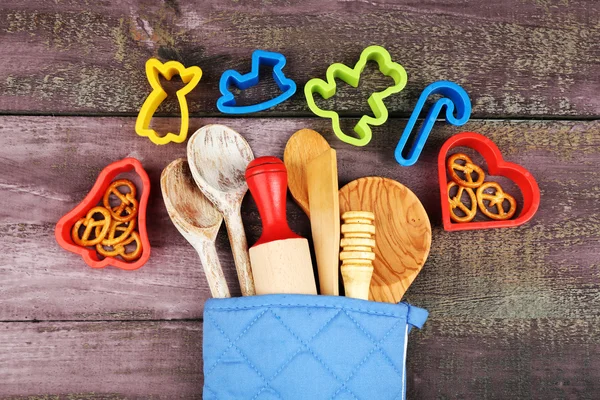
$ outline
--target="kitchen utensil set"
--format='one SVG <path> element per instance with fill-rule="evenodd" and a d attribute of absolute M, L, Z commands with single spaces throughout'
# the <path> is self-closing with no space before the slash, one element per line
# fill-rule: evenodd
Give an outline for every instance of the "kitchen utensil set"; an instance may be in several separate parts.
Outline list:
<path fill-rule="evenodd" d="M 285 202 L 288 184 L 294 199 L 310 219 L 320 290 L 323 295 L 339 295 L 340 259 L 347 296 L 397 303 L 423 267 L 431 246 L 431 228 L 428 217 L 420 201 L 408 188 L 393 180 L 379 177 L 360 178 L 339 189 L 336 152 L 318 132 L 304 128 L 291 136 L 285 148 L 283 161 L 273 157 L 254 158 L 251 148 L 241 135 L 224 125 L 207 125 L 194 132 L 187 145 L 187 159 L 174 160 L 162 173 L 161 186 L 166 207 L 175 226 L 199 253 L 213 297 L 229 297 L 230 293 L 214 247 L 220 224 L 225 221 L 242 294 L 291 293 L 317 294 L 308 241 L 291 231 L 287 223 Z M 458 230 L 516 226 L 530 220 L 539 205 L 539 189 L 533 177 L 522 167 L 504 161 L 497 147 L 488 139 L 474 133 L 462 133 L 448 140 L 439 154 L 438 166 L 443 222 L 445 230 Z M 372 138 L 371 127 L 385 123 L 389 115 L 383 99 L 402 90 L 407 82 L 407 73 L 381 46 L 368 46 L 352 68 L 336 62 L 328 67 L 325 80 L 315 78 L 308 81 L 303 90 L 309 107 L 318 116 L 331 119 L 334 133 L 344 142 L 357 146 L 365 146 Z M 186 96 L 200 81 L 203 71 L 197 66 L 185 67 L 177 61 L 162 62 L 151 58 L 146 64 L 146 75 L 153 90 L 143 104 L 136 122 L 136 132 L 157 144 L 180 143 L 186 140 L 189 120 Z M 251 71 L 244 75 L 230 69 L 221 76 L 220 89 L 223 96 L 216 102 L 220 111 L 233 114 L 251 113 L 272 107 L 294 95 L 297 85 L 282 72 L 287 60 L 282 54 L 258 50 L 253 53 Z M 495 186 L 496 194 L 490 194 L 487 185 L 477 190 L 478 205 L 484 214 L 494 207 L 503 221 L 479 222 L 453 215 L 453 224 L 447 216 L 458 208 L 471 211 L 476 204 L 460 194 L 450 198 L 453 182 L 448 183 L 444 167 L 448 151 L 459 146 L 471 147 L 485 157 L 491 174 L 499 173 L 514 181 L 522 192 L 524 203 L 517 217 L 512 219 L 517 210 L 516 200 Z M 394 152 L 399 165 L 410 166 L 416 162 L 438 116 L 445 107 L 446 122 L 458 126 L 468 122 L 471 110 L 470 100 L 463 87 L 448 81 L 437 81 L 424 89 Z M 371 95 L 368 101 L 374 116 L 363 115 L 354 130 L 355 136 L 346 135 L 339 126 L 340 118 L 336 111 L 319 109 L 313 97 L 315 92 L 326 99 L 336 94 L 336 77 L 356 88 L 368 60 L 376 62 L 381 72 L 393 79 L 395 84 Z M 57 224 L 57 239 L 63 247 L 81 254 L 90 266 L 103 267 L 109 263 L 124 269 L 139 268 L 148 257 L 149 244 L 145 232 L 145 203 L 148 193 L 144 190 L 138 251 L 145 251 L 138 263 L 123 264 L 118 256 L 99 259 L 85 250 L 72 248 L 72 240 L 65 232 L 76 228 L 71 219 L 82 213 L 79 206 Z M 160 137 L 149 125 L 158 106 L 168 96 L 158 80 L 161 75 L 168 80 L 178 74 L 186 85 L 176 93 L 181 109 L 181 126 L 178 134 L 169 133 Z M 261 104 L 238 106 L 229 87 L 233 85 L 242 90 L 258 84 L 261 65 L 270 67 L 282 94 Z M 258 242 L 249 251 L 241 215 L 241 205 L 249 185 L 263 222 L 263 232 Z M 415 133 L 417 119 L 431 95 L 441 95 L 433 103 L 421 128 Z M 343 238 L 340 243 L 340 213 L 344 213 Z M 504 209 L 502 197 L 512 201 L 510 211 Z M 92 220 L 84 233 L 90 236 L 89 226 L 101 225 L 100 221 Z M 95 241 L 107 233 L 98 226 Z M 455 169 L 466 170 L 468 166 L 459 163 Z M 134 227 L 123 225 L 119 231 Z M 460 185 L 460 176 L 452 180 Z M 117 191 L 114 196 L 126 198 Z M 93 201 L 95 194 L 85 199 Z"/>
<path fill-rule="evenodd" d="M 290 230 L 286 215 L 286 196 L 289 178 L 291 191 L 310 216 L 321 295 L 339 295 L 340 260 L 347 296 L 378 301 L 398 302 L 425 262 L 431 242 L 431 229 L 427 215 L 417 197 L 404 186 L 390 179 L 371 177 L 358 179 L 339 189 L 336 153 L 319 133 L 306 129 L 296 132 L 289 140 L 284 155 L 285 163 L 276 157 L 262 157 L 254 160 L 250 147 L 238 133 L 223 125 L 207 125 L 193 134 L 188 144 L 188 164 L 182 159 L 175 160 L 162 172 L 161 183 L 165 205 L 175 226 L 199 254 L 213 297 L 229 297 L 229 291 L 215 250 L 215 237 L 224 218 L 227 226 L 243 295 L 284 293 L 293 294 L 317 294 L 308 241 Z M 241 202 L 249 187 L 264 226 L 259 240 L 248 250 L 240 213 Z M 343 238 L 340 243 L 340 212 L 344 213 Z"/>

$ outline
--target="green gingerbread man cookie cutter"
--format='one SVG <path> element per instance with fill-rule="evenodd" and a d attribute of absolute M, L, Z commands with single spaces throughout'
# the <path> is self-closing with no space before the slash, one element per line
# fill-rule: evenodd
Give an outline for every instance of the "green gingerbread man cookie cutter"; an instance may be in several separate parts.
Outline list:
<path fill-rule="evenodd" d="M 382 100 L 387 97 L 404 89 L 407 82 L 407 73 L 401 65 L 392 61 L 391 57 L 387 50 L 380 46 L 373 45 L 366 48 L 362 51 L 359 61 L 351 68 L 341 63 L 335 63 L 329 66 L 326 73 L 326 81 L 316 78 L 309 80 L 304 87 L 305 96 L 310 110 L 319 117 L 328 118 L 332 120 L 333 131 L 340 140 L 355 146 L 366 146 L 372 138 L 371 126 L 380 126 L 388 120 L 388 111 Z M 312 94 L 319 93 L 325 100 L 335 95 L 336 91 L 335 78 L 341 79 L 353 87 L 358 87 L 360 76 L 368 61 L 373 61 L 377 62 L 379 69 L 384 75 L 389 76 L 394 80 L 394 85 L 389 87 L 382 91 L 376 92 L 369 97 L 368 103 L 375 117 L 363 115 L 355 126 L 354 131 L 358 137 L 348 135 L 343 132 L 340 126 L 340 117 L 337 112 L 330 110 L 322 110 L 316 104 Z"/>

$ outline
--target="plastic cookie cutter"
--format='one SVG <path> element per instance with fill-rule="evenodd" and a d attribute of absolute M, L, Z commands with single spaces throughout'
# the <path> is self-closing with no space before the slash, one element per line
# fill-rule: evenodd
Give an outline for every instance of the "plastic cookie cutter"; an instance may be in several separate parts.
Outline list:
<path fill-rule="evenodd" d="M 419 157 L 433 127 L 443 107 L 446 107 L 446 122 L 456 126 L 462 126 L 469 120 L 471 112 L 471 103 L 467 93 L 462 87 L 455 83 L 448 81 L 438 81 L 431 84 L 424 89 L 420 96 L 395 150 L 395 158 L 398 163 L 403 166 L 410 166 L 415 164 Z M 429 110 L 421 127 L 415 137 L 414 144 L 408 153 L 406 159 L 403 155 L 409 139 L 415 127 L 418 118 L 422 110 L 425 106 L 426 101 L 430 95 L 439 95 L 443 96 L 435 102 Z"/>
<path fill-rule="evenodd" d="M 255 50 L 252 55 L 252 63 L 250 72 L 243 75 L 234 70 L 228 70 L 223 73 L 220 79 L 219 85 L 219 89 L 222 95 L 217 102 L 217 107 L 221 112 L 231 114 L 245 114 L 257 112 L 265 110 L 275 106 L 290 98 L 296 91 L 296 84 L 293 80 L 286 77 L 282 70 L 286 63 L 286 57 L 279 53 L 260 50 Z M 237 106 L 234 96 L 229 90 L 230 85 L 233 84 L 243 91 L 258 84 L 259 78 L 259 71 L 261 65 L 269 66 L 273 68 L 273 77 L 282 93 L 276 97 L 267 101 L 258 104 L 243 106 Z"/>
<path fill-rule="evenodd" d="M 141 108 L 136 121 L 135 130 L 138 135 L 147 137 L 154 143 L 158 145 L 166 144 L 170 142 L 181 143 L 185 141 L 187 137 L 189 122 L 189 114 L 187 101 L 185 96 L 192 91 L 199 82 L 202 75 L 202 70 L 197 66 L 193 66 L 186 68 L 180 63 L 176 61 L 169 61 L 164 64 L 154 58 L 150 58 L 146 63 L 145 67 L 147 78 L 153 90 L 146 99 Z M 149 127 L 151 119 L 159 106 L 167 97 L 167 92 L 162 88 L 159 78 L 160 75 L 164 76 L 167 80 L 171 80 L 173 76 L 179 75 L 181 79 L 186 85 L 176 92 L 181 112 L 181 122 L 179 135 L 170 132 L 163 136 L 159 136 L 155 130 Z"/>
<path fill-rule="evenodd" d="M 357 146 L 364 146 L 368 144 L 372 137 L 371 125 L 376 126 L 384 124 L 388 117 L 388 111 L 382 100 L 387 97 L 404 89 L 407 82 L 407 74 L 405 70 L 400 64 L 393 62 L 387 50 L 380 46 L 369 46 L 363 50 L 359 59 L 353 68 L 340 63 L 335 63 L 329 66 L 326 73 L 327 82 L 317 78 L 309 79 L 304 88 L 305 96 L 310 110 L 319 117 L 328 118 L 332 120 L 333 131 L 339 139 L 349 144 Z M 375 117 L 363 115 L 355 126 L 354 131 L 358 137 L 348 135 L 343 132 L 340 126 L 340 118 L 337 112 L 330 110 L 322 110 L 316 104 L 313 97 L 313 93 L 319 93 L 325 100 L 336 94 L 336 77 L 356 88 L 359 83 L 360 76 L 368 61 L 375 61 L 383 74 L 391 77 L 394 81 L 394 85 L 389 87 L 382 91 L 373 93 L 368 99 L 368 103 Z"/>
<path fill-rule="evenodd" d="M 141 163 L 136 158 L 126 158 L 108 165 L 101 172 L 91 190 L 79 204 L 60 219 L 55 228 L 55 237 L 59 245 L 66 250 L 81 256 L 87 265 L 93 268 L 103 268 L 110 265 L 125 270 L 135 270 L 144 265 L 150 257 L 150 245 L 146 225 L 146 213 L 150 190 L 150 180 Z M 139 236 L 142 246 L 142 254 L 136 261 L 130 262 L 113 257 L 99 257 L 95 249 L 77 245 L 74 241 L 71 234 L 73 225 L 91 209 L 101 202 L 106 191 L 118 176 L 118 175 L 134 170 L 141 180 L 141 187 L 137 187 L 140 194 L 139 209 L 137 216 L 137 226 L 139 230 Z"/>
<path fill-rule="evenodd" d="M 540 189 L 533 175 L 521 165 L 505 161 L 499 149 L 493 141 L 479 133 L 471 132 L 463 132 L 449 138 L 441 147 L 438 157 L 438 174 L 443 226 L 446 231 L 457 231 L 494 228 L 516 227 L 530 221 L 539 208 L 540 202 Z M 523 201 L 520 207 L 520 212 L 515 218 L 495 221 L 483 221 L 459 223 L 452 223 L 450 216 L 450 208 L 447 189 L 448 180 L 446 160 L 452 150 L 459 147 L 465 147 L 473 149 L 483 157 L 487 165 L 488 175 L 505 177 L 514 182 L 521 192 Z"/>

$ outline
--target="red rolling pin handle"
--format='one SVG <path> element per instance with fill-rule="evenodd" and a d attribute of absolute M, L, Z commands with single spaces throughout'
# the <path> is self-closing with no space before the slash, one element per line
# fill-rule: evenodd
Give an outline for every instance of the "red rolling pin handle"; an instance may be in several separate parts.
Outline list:
<path fill-rule="evenodd" d="M 268 156 L 258 158 L 252 161 L 247 167 L 245 175 L 250 191 L 257 205 L 262 222 L 263 230 L 261 237 L 252 247 L 262 244 L 278 240 L 282 240 L 296 238 L 302 238 L 290 229 L 287 221 L 286 212 L 287 176 L 287 171 L 283 162 L 279 158 Z"/>

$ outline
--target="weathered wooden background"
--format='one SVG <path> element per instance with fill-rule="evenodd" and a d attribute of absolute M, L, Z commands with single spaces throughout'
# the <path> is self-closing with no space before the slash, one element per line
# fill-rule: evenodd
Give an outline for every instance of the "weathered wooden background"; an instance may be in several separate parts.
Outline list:
<path fill-rule="evenodd" d="M 247 137 L 256 155 L 280 155 L 290 134 L 305 126 L 322 132 L 338 152 L 341 184 L 364 175 L 380 175 L 400 180 L 419 196 L 431 217 L 433 232 L 432 254 L 407 295 L 408 301 L 431 311 L 424 330 L 411 332 L 408 360 L 408 391 L 410 399 L 598 399 L 600 393 L 600 124 L 600 3 L 593 0 L 428 1 L 256 1 L 126 0 L 122 1 L 26 0 L 0 3 L 0 397 L 11 399 L 69 399 L 202 398 L 202 309 L 209 292 L 195 252 L 171 225 L 161 200 L 159 173 L 173 158 L 185 156 L 185 144 L 158 147 L 134 134 L 135 116 L 149 90 L 142 67 L 150 56 L 198 65 L 205 71 L 199 87 L 189 96 L 193 130 L 211 121 L 229 125 Z M 410 75 L 406 90 L 387 99 L 393 119 L 374 131 L 374 141 L 363 149 L 344 145 L 333 136 L 327 121 L 313 118 L 301 94 L 256 118 L 224 118 L 216 109 L 218 78 L 226 68 L 248 71 L 251 51 L 258 48 L 283 52 L 289 60 L 284 72 L 302 87 L 309 78 L 323 75 L 331 62 L 353 63 L 367 44 L 383 44 Z M 537 178 L 542 194 L 541 208 L 532 222 L 515 229 L 447 233 L 441 229 L 435 158 L 444 140 L 461 130 L 475 130 L 493 139 L 509 160 L 522 164 Z M 139 271 L 91 270 L 80 258 L 57 247 L 53 233 L 55 222 L 85 196 L 99 171 L 108 163 L 129 155 L 141 159 L 154 184 L 148 213 L 152 253 L 150 261 Z M 422 87 L 441 78 L 456 81 L 468 90 L 473 101 L 473 118 L 463 129 L 437 125 L 416 167 L 401 168 L 391 154 Z M 366 98 L 389 82 L 370 66 L 358 91 L 341 84 L 341 93 L 326 104 L 342 110 L 347 128 L 368 109 Z M 221 232 L 217 244 L 230 286 L 239 295 L 225 231 Z M 260 235 L 260 221 L 251 200 L 245 199 L 244 218 L 250 244 Z M 263 84 L 240 95 L 244 103 L 269 98 L 277 88 L 267 73 Z M 310 233 L 307 218 L 290 202 L 289 214 L 293 227 L 306 236 Z M 176 118 L 177 103 L 167 102 L 160 114 Z M 159 118 L 157 126 L 179 125 L 177 119 Z"/>

